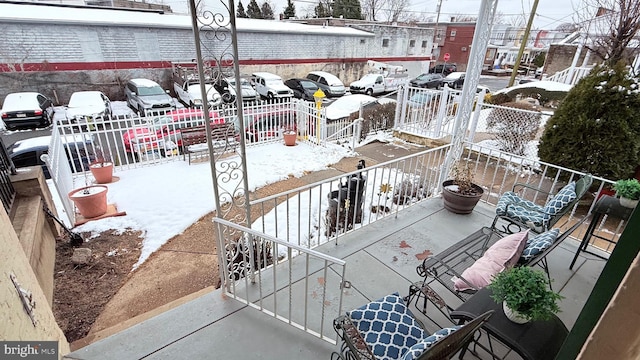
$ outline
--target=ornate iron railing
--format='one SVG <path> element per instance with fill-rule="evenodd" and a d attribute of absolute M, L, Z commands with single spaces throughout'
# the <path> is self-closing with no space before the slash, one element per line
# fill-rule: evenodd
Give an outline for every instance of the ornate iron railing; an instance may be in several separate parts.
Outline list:
<path fill-rule="evenodd" d="M 0 138 L 0 198 L 8 215 L 11 211 L 14 200 L 15 200 L 16 192 L 10 180 L 10 175 L 17 173 L 14 165 L 9 156 L 2 138 Z"/>

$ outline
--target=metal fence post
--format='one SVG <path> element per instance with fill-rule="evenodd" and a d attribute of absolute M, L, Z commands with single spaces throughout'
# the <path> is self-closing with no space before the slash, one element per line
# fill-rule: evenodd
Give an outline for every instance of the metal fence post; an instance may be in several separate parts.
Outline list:
<path fill-rule="evenodd" d="M 468 142 L 472 143 L 475 136 L 477 126 L 484 101 L 484 98 L 486 94 L 486 90 L 482 90 L 477 96 L 477 100 L 469 129 L 469 133 Z"/>

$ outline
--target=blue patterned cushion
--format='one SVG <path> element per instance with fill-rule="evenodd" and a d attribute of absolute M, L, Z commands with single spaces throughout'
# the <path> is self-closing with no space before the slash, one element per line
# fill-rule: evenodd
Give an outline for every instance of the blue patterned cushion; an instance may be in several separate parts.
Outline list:
<path fill-rule="evenodd" d="M 354 324 L 377 359 L 399 359 L 405 352 L 419 341 L 424 338 L 424 331 L 417 323 L 411 311 L 407 308 L 397 292 L 346 313 Z"/>
<path fill-rule="evenodd" d="M 552 215 L 556 215 L 558 213 L 563 209 L 571 202 L 576 199 L 577 196 L 575 192 L 575 182 L 571 182 L 562 188 L 544 207 L 544 211 L 547 215 L 546 216 L 550 218 Z"/>
<path fill-rule="evenodd" d="M 549 218 L 545 218 L 544 208 L 528 200 L 520 198 L 515 192 L 505 192 L 500 198 L 496 207 L 496 214 L 502 216 L 507 216 L 523 223 L 531 224 L 535 227 L 542 226 Z"/>
<path fill-rule="evenodd" d="M 529 261 L 529 260 L 545 250 L 554 243 L 559 234 L 560 228 L 554 228 L 554 229 L 547 231 L 529 239 L 526 244 L 523 252 L 520 258 L 519 262 L 523 263 Z"/>
<path fill-rule="evenodd" d="M 440 329 L 430 336 L 422 340 L 413 346 L 406 352 L 402 358 L 402 360 L 412 360 L 417 359 L 434 344 L 462 327 L 463 326 L 455 326 L 453 327 Z"/>

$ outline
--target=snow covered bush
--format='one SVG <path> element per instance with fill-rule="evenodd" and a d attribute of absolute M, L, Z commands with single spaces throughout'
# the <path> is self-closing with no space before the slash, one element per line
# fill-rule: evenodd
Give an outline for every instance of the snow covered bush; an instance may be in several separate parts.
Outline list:
<path fill-rule="evenodd" d="M 599 66 L 593 69 L 590 74 L 582 79 L 575 85 L 547 123 L 539 145 L 539 156 L 541 160 L 564 167 L 611 179 L 630 178 L 640 161 L 640 96 L 638 79 L 630 76 L 622 63 L 613 67 Z"/>

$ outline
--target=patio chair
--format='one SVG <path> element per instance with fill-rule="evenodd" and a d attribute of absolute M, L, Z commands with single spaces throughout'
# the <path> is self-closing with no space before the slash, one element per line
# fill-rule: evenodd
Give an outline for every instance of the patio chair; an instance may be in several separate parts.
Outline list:
<path fill-rule="evenodd" d="M 592 175 L 586 174 L 576 181 L 568 184 L 553 196 L 541 188 L 522 183 L 517 183 L 513 186 L 512 191 L 505 192 L 500 198 L 496 207 L 496 215 L 491 226 L 492 229 L 496 229 L 497 222 L 501 219 L 507 222 L 500 231 L 504 233 L 513 233 L 521 231 L 528 228 L 537 233 L 545 232 L 549 230 L 568 212 L 572 209 L 575 205 L 584 195 L 592 184 Z M 525 198 L 523 189 L 534 193 L 533 199 L 539 194 L 543 194 L 548 201 L 542 206 L 537 204 Z M 514 230 L 512 226 L 516 227 Z"/>
<path fill-rule="evenodd" d="M 465 325 L 459 325 L 441 329 L 430 335 L 425 331 L 422 323 L 414 317 L 398 293 L 394 293 L 348 312 L 334 320 L 333 326 L 342 341 L 340 352 L 333 352 L 331 359 L 401 359 L 406 360 L 449 359 L 473 340 L 473 335 L 484 323 L 493 312 L 485 313 Z"/>

